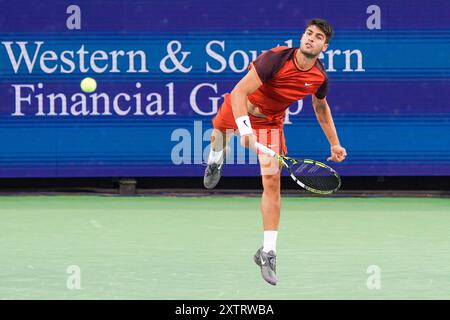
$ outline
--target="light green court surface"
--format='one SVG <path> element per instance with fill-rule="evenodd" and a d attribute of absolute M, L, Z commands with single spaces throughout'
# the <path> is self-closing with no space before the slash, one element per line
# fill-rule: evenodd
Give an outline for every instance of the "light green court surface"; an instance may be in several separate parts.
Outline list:
<path fill-rule="evenodd" d="M 231 197 L 120 197 L 98 196 L 1 196 L 0 201 L 0 299 L 432 299 L 450 299 L 450 199 L 412 198 L 283 198 L 281 227 L 278 239 L 278 285 L 274 288 L 263 281 L 252 257 L 262 240 L 259 198 Z M 67 289 L 68 278 L 76 274 L 69 266 L 79 266 L 80 272 L 81 290 Z M 371 265 L 379 268 L 381 288 L 369 290 L 367 284 L 369 277 L 374 281 L 375 274 L 366 272 Z"/>

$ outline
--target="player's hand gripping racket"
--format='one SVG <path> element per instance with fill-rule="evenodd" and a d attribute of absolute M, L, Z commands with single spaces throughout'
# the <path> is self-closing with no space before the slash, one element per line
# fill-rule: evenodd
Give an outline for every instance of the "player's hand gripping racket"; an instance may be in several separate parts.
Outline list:
<path fill-rule="evenodd" d="M 255 141 L 255 147 L 262 152 L 278 159 L 283 166 L 289 170 L 291 178 L 299 185 L 310 192 L 322 194 L 330 194 L 338 190 L 341 185 L 341 179 L 338 173 L 333 169 L 325 164 L 314 160 L 304 159 L 299 160 L 277 154 L 277 153 L 265 146 Z"/>

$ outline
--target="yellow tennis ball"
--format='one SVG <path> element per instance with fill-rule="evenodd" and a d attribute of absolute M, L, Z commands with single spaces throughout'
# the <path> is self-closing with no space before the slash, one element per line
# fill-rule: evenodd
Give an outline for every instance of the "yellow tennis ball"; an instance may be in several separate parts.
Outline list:
<path fill-rule="evenodd" d="M 87 93 L 91 93 L 95 91 L 97 86 L 96 80 L 92 78 L 89 77 L 85 77 L 81 82 L 80 86 L 83 91 Z"/>

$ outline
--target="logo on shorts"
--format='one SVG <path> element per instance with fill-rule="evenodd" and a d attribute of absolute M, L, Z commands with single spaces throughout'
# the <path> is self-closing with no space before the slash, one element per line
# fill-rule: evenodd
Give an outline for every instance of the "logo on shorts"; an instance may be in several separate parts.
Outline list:
<path fill-rule="evenodd" d="M 314 84 L 305 82 L 305 86 L 310 86 Z"/>

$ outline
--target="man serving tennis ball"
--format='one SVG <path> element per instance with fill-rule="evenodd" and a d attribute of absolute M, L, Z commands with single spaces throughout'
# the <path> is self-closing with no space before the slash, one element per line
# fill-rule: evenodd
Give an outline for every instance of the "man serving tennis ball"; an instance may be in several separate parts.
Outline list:
<path fill-rule="evenodd" d="M 239 130 L 242 146 L 254 148 L 256 141 L 280 154 L 287 154 L 283 130 L 283 125 L 286 109 L 294 102 L 302 99 L 311 94 L 314 109 L 317 119 L 330 144 L 331 156 L 327 159 L 337 162 L 343 161 L 347 155 L 346 150 L 340 144 L 326 97 L 328 88 L 328 80 L 324 67 L 318 59 L 319 54 L 327 49 L 333 33 L 332 27 L 323 19 L 313 19 L 308 23 L 299 48 L 276 47 L 260 55 L 249 67 L 249 71 L 234 88 L 230 94 L 226 94 L 223 103 L 213 121 L 214 129 L 211 138 L 211 148 L 204 176 L 204 186 L 209 189 L 214 188 L 220 180 L 224 157 L 223 150 L 229 138 L 229 129 Z M 277 282 L 276 271 L 276 242 L 280 217 L 280 168 L 277 159 L 258 152 L 258 157 L 261 169 L 263 189 L 261 204 L 264 232 L 263 246 L 255 253 L 254 260 L 261 269 L 263 279 L 274 286 Z"/>

